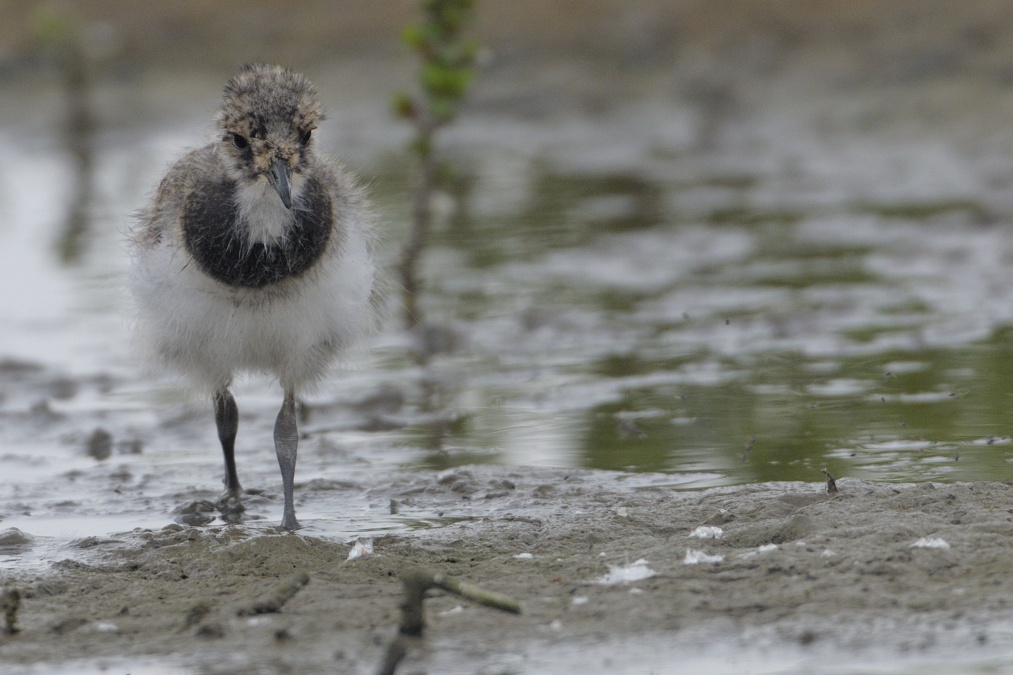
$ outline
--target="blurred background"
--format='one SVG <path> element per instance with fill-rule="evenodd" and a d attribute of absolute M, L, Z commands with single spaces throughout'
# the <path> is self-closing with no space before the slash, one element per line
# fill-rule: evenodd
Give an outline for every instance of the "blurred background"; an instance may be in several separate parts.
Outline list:
<path fill-rule="evenodd" d="M 482 44 L 475 79 L 459 118 L 440 134 L 438 151 L 456 170 L 434 205 L 438 221 L 421 269 L 426 326 L 409 334 L 393 319 L 368 351 L 305 402 L 300 477 L 340 473 L 344 465 L 443 468 L 478 462 L 660 472 L 673 487 L 701 487 L 771 480 L 821 481 L 824 466 L 837 476 L 893 481 L 1013 478 L 1010 428 L 1013 304 L 1013 190 L 1013 4 L 999 1 L 745 0 L 478 0 L 473 35 Z M 143 375 L 129 347 L 129 301 L 122 288 L 125 233 L 171 160 L 209 139 L 222 85 L 244 61 L 276 62 L 303 72 L 318 86 L 330 117 L 317 136 L 320 147 L 363 176 L 383 217 L 383 263 L 392 267 L 407 234 L 411 185 L 410 127 L 391 114 L 393 94 L 416 86 L 418 62 L 401 40 L 402 27 L 420 18 L 416 1 L 0 2 L 0 134 L 4 163 L 0 178 L 0 459 L 42 485 L 70 463 L 102 485 L 114 460 L 131 466 L 132 482 L 186 447 L 178 482 L 202 485 L 220 469 L 209 412 L 167 383 Z M 263 443 L 277 401 L 273 385 L 254 379 L 243 392 L 251 416 L 247 447 Z M 273 452 L 250 452 L 266 483 L 275 480 Z M 6 505 L 33 498 L 27 486 Z"/>

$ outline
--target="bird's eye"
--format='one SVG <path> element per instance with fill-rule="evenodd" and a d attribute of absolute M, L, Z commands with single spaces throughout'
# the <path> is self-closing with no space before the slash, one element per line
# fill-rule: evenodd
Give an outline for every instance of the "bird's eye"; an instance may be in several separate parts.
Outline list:
<path fill-rule="evenodd" d="M 249 143 L 246 138 L 239 134 L 232 134 L 232 139 L 235 146 L 240 149 L 244 149 L 248 147 Z"/>
<path fill-rule="evenodd" d="M 311 138 L 312 130 L 303 130 L 305 131 L 300 131 L 299 136 L 299 140 L 300 144 L 305 146 L 309 143 Z"/>

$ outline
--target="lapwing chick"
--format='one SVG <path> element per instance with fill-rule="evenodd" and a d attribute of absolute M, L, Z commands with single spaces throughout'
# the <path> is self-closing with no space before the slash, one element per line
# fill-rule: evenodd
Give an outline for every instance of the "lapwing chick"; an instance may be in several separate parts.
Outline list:
<path fill-rule="evenodd" d="M 304 76 L 277 66 L 248 64 L 226 83 L 214 141 L 187 153 L 168 170 L 150 204 L 142 211 L 132 236 L 131 288 L 137 305 L 139 339 L 156 362 L 177 373 L 211 398 L 225 465 L 225 491 L 217 504 L 228 521 L 243 510 L 234 452 L 239 412 L 230 388 L 236 373 L 263 372 L 277 378 L 284 397 L 274 426 L 274 444 L 281 471 L 284 499 L 283 528 L 298 530 L 293 497 L 298 438 L 295 396 L 321 379 L 327 369 L 374 321 L 374 265 L 370 251 L 373 218 L 362 190 L 348 173 L 320 158 L 314 151 L 313 133 L 324 116 L 314 87 Z"/>

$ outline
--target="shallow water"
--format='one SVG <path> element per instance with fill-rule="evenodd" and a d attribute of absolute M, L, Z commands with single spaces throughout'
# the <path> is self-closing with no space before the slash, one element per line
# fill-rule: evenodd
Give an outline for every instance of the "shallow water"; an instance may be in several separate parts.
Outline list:
<path fill-rule="evenodd" d="M 1013 362 L 1007 339 L 1013 318 L 1013 243 L 987 198 L 997 169 L 934 135 L 906 139 L 827 130 L 775 103 L 728 127 L 715 147 L 696 148 L 694 113 L 647 102 L 595 116 L 516 121 L 481 112 L 463 121 L 446 140 L 459 171 L 452 191 L 437 203 L 443 216 L 424 263 L 426 333 L 409 337 L 392 320 L 370 350 L 305 399 L 298 481 L 301 520 L 318 533 L 340 537 L 438 525 L 454 514 L 391 512 L 386 476 L 479 463 L 660 472 L 674 489 L 784 480 L 821 481 L 823 467 L 836 476 L 898 482 L 1013 479 L 1007 411 Z M 172 157 L 205 136 L 203 119 L 168 128 L 152 125 L 96 135 L 87 175 L 55 135 L 0 129 L 16 171 L 0 177 L 0 416 L 0 471 L 13 478 L 0 496 L 0 526 L 36 536 L 32 555 L 2 556 L 0 566 L 34 565 L 73 549 L 73 539 L 169 522 L 179 507 L 219 490 L 220 458 L 208 405 L 188 399 L 173 383 L 144 374 L 130 351 L 124 231 Z M 322 129 L 325 150 L 340 152 L 348 133 L 387 141 L 349 158 L 369 182 L 385 223 L 383 258 L 390 264 L 406 229 L 408 178 L 399 128 L 384 116 L 361 112 L 350 124 Z M 245 486 L 265 492 L 251 498 L 249 527 L 272 527 L 280 514 L 270 428 L 280 398 L 274 384 L 254 378 L 240 385 L 239 471 Z"/>

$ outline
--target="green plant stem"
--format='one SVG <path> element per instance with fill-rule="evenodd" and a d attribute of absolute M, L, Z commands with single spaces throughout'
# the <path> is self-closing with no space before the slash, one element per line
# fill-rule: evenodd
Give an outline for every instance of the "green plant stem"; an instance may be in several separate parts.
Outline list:
<path fill-rule="evenodd" d="M 436 131 L 452 122 L 471 82 L 477 43 L 463 36 L 473 17 L 474 0 L 421 0 L 423 21 L 405 28 L 403 35 L 404 42 L 415 51 L 421 62 L 419 77 L 420 90 L 417 95 L 401 94 L 394 98 L 394 113 L 413 124 L 415 132 L 413 149 L 418 161 L 414 180 L 411 210 L 412 225 L 399 265 L 406 328 L 412 329 L 422 321 L 418 300 L 421 291 L 418 270 L 420 260 L 427 243 L 432 223 L 431 200 L 440 183 L 440 171 L 434 151 Z"/>

